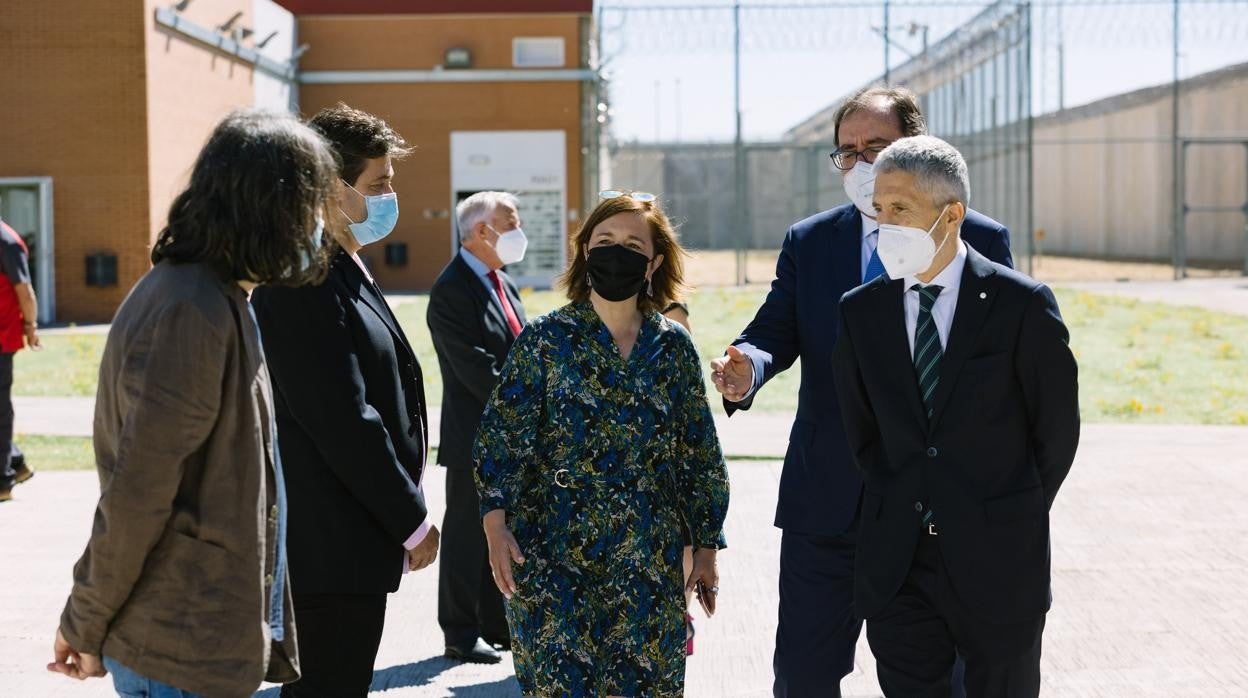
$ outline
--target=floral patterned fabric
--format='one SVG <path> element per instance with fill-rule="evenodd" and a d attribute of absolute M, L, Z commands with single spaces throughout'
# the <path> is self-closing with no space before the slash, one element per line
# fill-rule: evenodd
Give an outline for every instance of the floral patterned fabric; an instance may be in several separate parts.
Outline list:
<path fill-rule="evenodd" d="M 483 513 L 502 508 L 527 562 L 513 566 L 518 592 L 507 604 L 517 676 L 526 696 L 681 696 L 685 656 L 682 549 L 688 538 L 698 547 L 724 548 L 723 526 L 729 495 L 727 474 L 704 390 L 700 359 L 685 329 L 653 312 L 644 318 L 635 346 L 626 361 L 588 301 L 568 305 L 531 323 L 515 342 L 483 417 L 474 452 Z"/>

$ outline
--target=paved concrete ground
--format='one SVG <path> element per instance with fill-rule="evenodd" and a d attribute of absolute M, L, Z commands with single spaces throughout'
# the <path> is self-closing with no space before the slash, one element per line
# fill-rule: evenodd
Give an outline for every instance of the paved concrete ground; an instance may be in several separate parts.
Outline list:
<path fill-rule="evenodd" d="M 1248 594 L 1243 593 L 1248 564 L 1248 429 L 1227 427 L 1088 426 L 1076 465 L 1054 509 L 1055 607 L 1049 618 L 1045 643 L 1044 696 L 1248 696 Z M 20 698 L 110 695 L 107 682 L 74 683 L 45 673 L 51 639 L 71 578 L 71 570 L 88 533 L 98 487 L 93 473 L 44 473 L 18 488 L 18 499 L 0 506 L 0 587 L 6 593 L 0 616 L 0 695 Z M 734 495 L 726 532 L 731 547 L 722 554 L 721 612 L 715 619 L 698 621 L 698 653 L 688 662 L 689 697 L 767 696 L 770 690 L 779 534 L 771 525 L 780 465 L 771 461 L 736 461 L 730 467 Z M 517 696 L 509 665 L 483 667 L 454 665 L 442 659 L 436 620 L 436 574 L 431 570 L 406 577 L 400 591 L 391 597 L 387 629 L 377 662 L 375 691 L 397 696 Z M 848 696 L 879 696 L 869 652 L 860 644 L 859 667 L 842 685 Z M 431 509 L 441 512 L 443 475 L 434 468 L 428 480 Z M 723 435 L 750 434 L 755 415 L 735 418 Z M 768 444 L 777 444 L 773 423 Z"/>
<path fill-rule="evenodd" d="M 49 397 L 13 396 L 13 401 L 15 414 L 14 431 L 18 435 L 29 434 L 57 436 L 91 436 L 92 432 L 95 401 L 94 397 Z"/>
<path fill-rule="evenodd" d="M 1059 283 L 1059 287 L 1132 298 L 1143 301 L 1164 303 L 1173 305 L 1202 307 L 1207 309 L 1248 316 L 1248 278 L 1242 277 L 1186 279 L 1181 281 L 1156 281 Z"/>

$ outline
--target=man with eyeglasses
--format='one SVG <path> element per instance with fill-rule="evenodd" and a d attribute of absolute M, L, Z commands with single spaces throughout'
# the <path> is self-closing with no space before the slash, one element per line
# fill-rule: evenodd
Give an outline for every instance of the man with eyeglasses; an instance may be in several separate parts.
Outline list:
<path fill-rule="evenodd" d="M 844 293 L 885 273 L 876 248 L 878 238 L 872 168 L 876 155 L 898 138 L 926 134 L 926 124 L 914 93 L 904 88 L 878 87 L 865 89 L 844 102 L 834 116 L 836 146 L 831 163 L 842 175 L 851 202 L 795 223 L 786 234 L 769 294 L 753 320 L 722 356 L 712 361 L 713 379 L 728 414 L 748 409 L 761 386 L 801 358 L 802 376 L 798 406 L 782 473 L 775 525 L 783 530 L 781 547 L 779 620 L 773 665 L 776 697 L 840 696 L 839 681 L 853 670 L 855 647 L 863 626 L 853 607 L 854 563 L 862 483 L 846 438 L 832 372 L 831 356 L 837 333 L 838 301 Z M 1012 267 L 1008 230 L 999 223 L 968 208 L 961 230 L 962 240 L 991 260 Z M 961 681 L 955 678 L 953 693 L 961 696 Z"/>

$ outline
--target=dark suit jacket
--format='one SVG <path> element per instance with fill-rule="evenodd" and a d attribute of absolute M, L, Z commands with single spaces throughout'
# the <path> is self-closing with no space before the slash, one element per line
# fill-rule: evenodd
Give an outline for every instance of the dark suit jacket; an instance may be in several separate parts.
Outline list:
<path fill-rule="evenodd" d="M 834 370 L 848 441 L 865 480 L 856 562 L 855 604 L 857 612 L 868 619 L 883 609 L 905 580 L 921 528 L 916 502 L 930 501 L 948 574 L 961 602 L 991 621 L 1010 622 L 1034 617 L 1047 611 L 1050 603 L 1049 526 L 1048 511 L 1074 459 L 1080 430 L 1076 365 L 1054 296 L 1045 285 L 984 258 L 971 249 L 968 254 L 938 382 L 930 425 L 923 408 L 909 349 L 903 309 L 904 282 L 881 279 L 849 292 L 842 301 Z"/>
<path fill-rule="evenodd" d="M 444 466 L 469 469 L 473 467 L 471 451 L 486 402 L 495 385 L 514 339 L 502 310 L 458 251 L 431 288 L 427 321 L 438 358 L 443 381 L 443 395 L 438 462 Z M 517 288 L 511 278 L 500 270 L 499 274 L 513 308 L 523 325 L 525 317 Z"/>
<path fill-rule="evenodd" d="M 288 545 L 291 581 L 295 593 L 385 593 L 397 590 L 403 568 L 404 543 L 424 521 L 428 512 L 419 484 L 427 450 L 427 419 L 420 364 L 382 294 L 350 257 L 340 251 L 333 260 L 325 283 L 297 288 L 258 288 L 252 295 L 272 375 L 277 409 L 278 437 L 289 497 Z"/>
<path fill-rule="evenodd" d="M 794 224 L 785 237 L 770 292 L 755 317 L 734 343 L 752 359 L 757 390 L 775 375 L 789 368 L 800 355 L 802 376 L 796 416 L 782 472 L 775 525 L 787 531 L 830 536 L 841 533 L 853 522 L 861 492 L 861 479 L 851 459 L 840 416 L 830 358 L 837 335 L 838 302 L 843 294 L 861 284 L 861 215 L 851 203 L 821 213 Z M 962 239 L 990 259 L 1011 266 L 1008 230 L 999 223 L 970 210 L 962 226 Z M 729 416 L 737 409 L 748 409 L 754 396 L 741 403 L 723 402 Z"/>

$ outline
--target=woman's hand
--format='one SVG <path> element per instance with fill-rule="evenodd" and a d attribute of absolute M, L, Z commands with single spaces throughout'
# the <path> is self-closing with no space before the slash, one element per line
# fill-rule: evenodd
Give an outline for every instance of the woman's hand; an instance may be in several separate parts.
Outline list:
<path fill-rule="evenodd" d="M 717 550 L 713 548 L 696 548 L 693 555 L 693 568 L 686 585 L 686 595 L 691 591 L 697 591 L 699 600 L 708 617 L 713 616 L 715 612 L 718 593 L 719 574 L 717 568 Z"/>
<path fill-rule="evenodd" d="M 505 511 L 501 509 L 495 509 L 487 513 L 483 518 L 483 526 L 488 545 L 490 566 L 495 584 L 506 599 L 511 599 L 517 590 L 512 571 L 512 563 L 523 564 L 525 560 L 516 540 L 506 524 Z"/>

